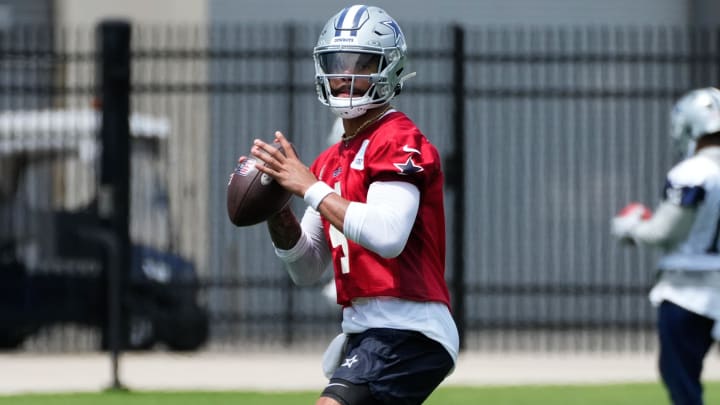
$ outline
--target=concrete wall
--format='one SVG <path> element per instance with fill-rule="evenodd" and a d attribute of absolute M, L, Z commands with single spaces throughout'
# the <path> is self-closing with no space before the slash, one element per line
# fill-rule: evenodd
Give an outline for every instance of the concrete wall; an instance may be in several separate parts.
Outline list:
<path fill-rule="evenodd" d="M 128 18 L 136 22 L 149 23 L 199 23 L 207 21 L 207 0 L 90 0 L 56 0 L 56 17 L 59 25 L 93 25 L 100 19 L 112 17 Z"/>
<path fill-rule="evenodd" d="M 705 25 L 717 25 L 720 14 L 720 4 L 714 0 L 603 0 L 449 0 L 432 2 L 411 0 L 378 0 L 366 3 L 383 7 L 399 21 L 446 23 L 455 22 L 470 25 L 540 25 L 549 24 L 572 25 L 658 25 L 691 23 Z M 0 27 L 8 24 L 44 20 L 50 11 L 59 24 L 92 25 L 102 18 L 115 17 L 129 18 L 142 23 L 201 23 L 209 20 L 214 22 L 301 21 L 323 22 L 336 11 L 353 2 L 339 2 L 335 0 L 158 0 L 44 0 L 38 1 L 0 0 Z"/>
<path fill-rule="evenodd" d="M 31 1 L 13 0 L 0 0 L 0 29 L 6 29 L 14 25 L 38 24 L 47 25 L 52 19 L 53 0 L 35 0 Z"/>
<path fill-rule="evenodd" d="M 697 1 L 663 0 L 490 0 L 455 0 L 433 1 L 401 0 L 375 0 L 364 3 L 381 7 L 400 22 L 422 22 L 443 23 L 454 22 L 470 25 L 542 25 L 549 24 L 572 25 L 623 25 L 634 24 L 649 25 L 686 23 L 690 5 Z M 301 1 L 283 0 L 209 0 L 209 16 L 212 21 L 230 22 L 235 21 L 284 21 L 289 20 L 323 22 L 340 9 L 355 2 L 351 1 L 341 2 L 334 0 L 305 0 Z M 711 0 L 700 0 L 704 3 Z"/>

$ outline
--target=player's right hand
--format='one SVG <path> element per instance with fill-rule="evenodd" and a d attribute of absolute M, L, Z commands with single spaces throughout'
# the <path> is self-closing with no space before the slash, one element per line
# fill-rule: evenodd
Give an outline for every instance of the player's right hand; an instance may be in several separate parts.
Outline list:
<path fill-rule="evenodd" d="M 624 242 L 632 242 L 632 230 L 642 222 L 649 219 L 652 215 L 652 212 L 644 205 L 636 202 L 626 205 L 611 221 L 611 235 Z"/>

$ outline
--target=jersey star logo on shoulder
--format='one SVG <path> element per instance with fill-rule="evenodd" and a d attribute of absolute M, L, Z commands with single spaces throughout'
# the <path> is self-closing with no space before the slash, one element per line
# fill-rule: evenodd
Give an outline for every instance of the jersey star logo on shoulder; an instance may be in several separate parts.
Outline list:
<path fill-rule="evenodd" d="M 399 173 L 405 175 L 412 174 L 422 172 L 424 169 L 420 166 L 416 165 L 410 156 L 405 163 L 392 163 L 401 172 Z"/>

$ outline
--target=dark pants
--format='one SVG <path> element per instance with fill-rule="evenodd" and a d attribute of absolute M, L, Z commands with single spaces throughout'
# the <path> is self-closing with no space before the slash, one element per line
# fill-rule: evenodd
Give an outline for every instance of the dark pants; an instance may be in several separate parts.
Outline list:
<path fill-rule="evenodd" d="M 663 301 L 658 310 L 658 331 L 660 344 L 659 368 L 664 383 L 674 405 L 690 405 L 703 404 L 702 393 L 701 375 L 704 359 L 713 342 L 711 332 L 715 321 L 684 309 L 668 301 Z"/>
<path fill-rule="evenodd" d="M 384 328 L 371 328 L 362 333 L 349 335 L 344 361 L 334 373 L 329 385 L 321 395 L 335 399 L 341 403 L 351 405 L 384 404 L 391 405 L 420 405 L 445 378 L 454 365 L 453 360 L 441 344 L 417 332 Z"/>

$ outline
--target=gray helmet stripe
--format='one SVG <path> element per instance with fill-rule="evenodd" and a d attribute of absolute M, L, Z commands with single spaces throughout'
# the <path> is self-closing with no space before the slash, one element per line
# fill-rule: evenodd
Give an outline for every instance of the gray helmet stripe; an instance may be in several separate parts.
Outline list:
<path fill-rule="evenodd" d="M 367 6 L 361 5 L 355 5 L 350 7 L 343 9 L 336 24 L 335 36 L 341 36 L 342 32 L 349 31 L 349 36 L 357 36 L 357 31 L 360 27 L 360 22 L 363 15 L 367 11 Z"/>

